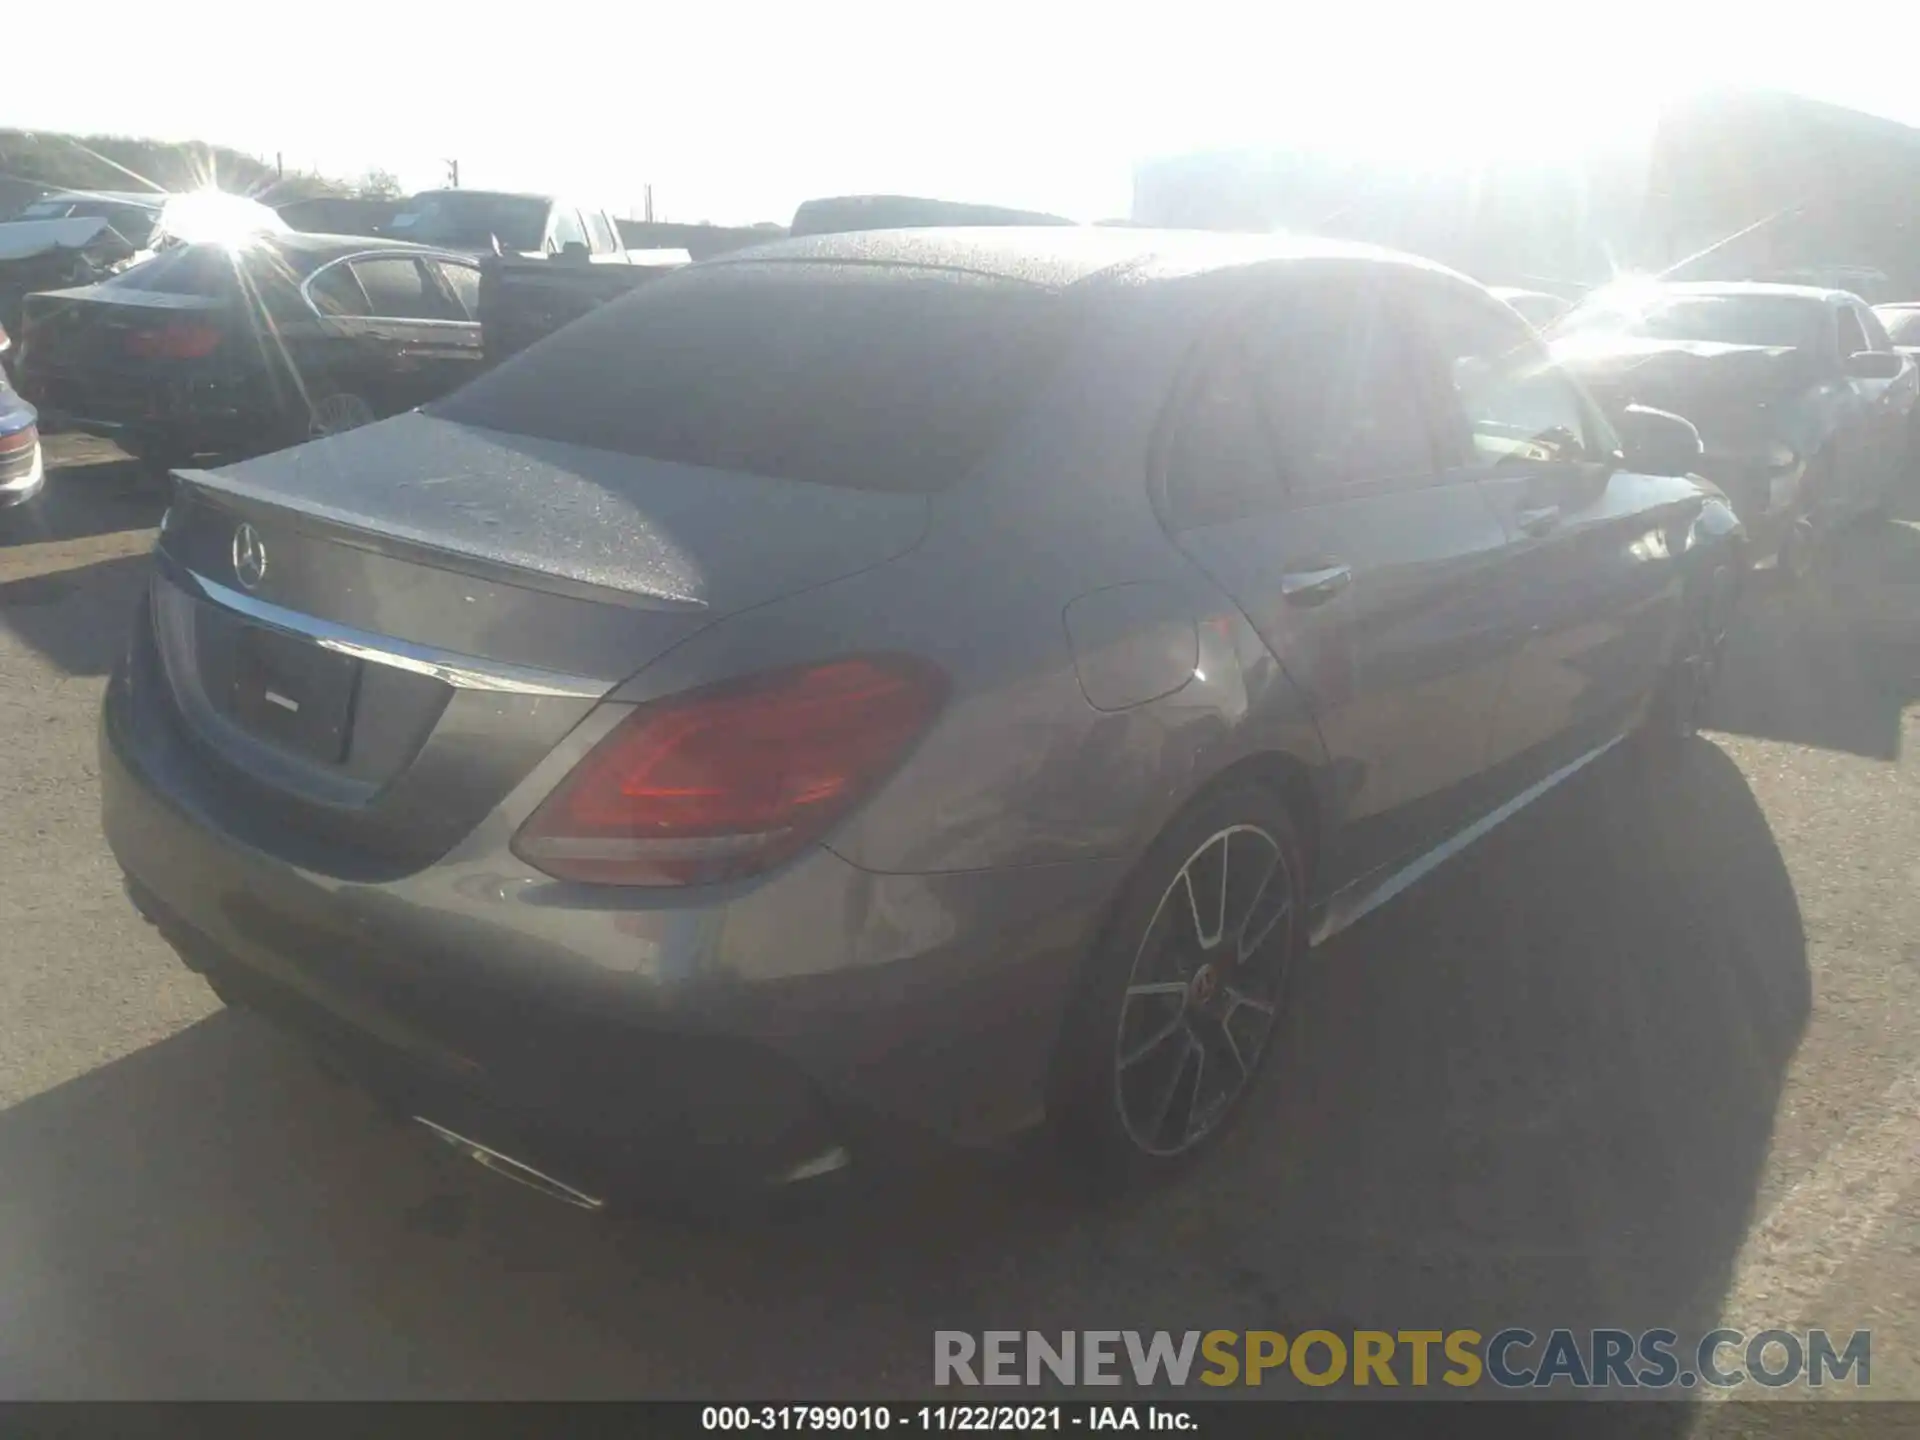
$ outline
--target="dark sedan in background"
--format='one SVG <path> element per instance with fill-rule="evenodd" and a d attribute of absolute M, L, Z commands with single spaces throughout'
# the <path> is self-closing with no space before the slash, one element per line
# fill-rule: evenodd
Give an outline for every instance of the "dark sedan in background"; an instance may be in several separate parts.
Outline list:
<path fill-rule="evenodd" d="M 101 786 L 106 834 L 139 908 L 224 997 L 259 1007 L 333 1051 L 395 1105 L 493 1165 L 585 1205 L 624 1183 L 796 1180 L 931 1140 L 986 1145 L 1047 1119 L 1074 1148 L 1122 1174 L 1169 1170 L 1222 1130 L 1260 1068 L 1301 956 L 1627 737 L 1642 746 L 1654 785 L 1713 680 L 1741 570 L 1739 523 L 1716 490 L 1688 477 L 1699 438 L 1676 418 L 1630 409 L 1617 433 L 1514 311 L 1455 273 L 1385 252 L 1321 242 L 1068 227 L 890 232 L 792 241 L 687 267 L 593 313 L 426 410 L 216 472 L 186 472 L 158 541 L 154 581 L 104 703 Z"/>
<path fill-rule="evenodd" d="M 1554 330 L 1554 355 L 1609 408 L 1637 402 L 1683 415 L 1699 428 L 1705 448 L 1700 471 L 1726 491 L 1751 532 L 1759 555 L 1777 552 L 1788 569 L 1797 569 L 1819 525 L 1882 508 L 1907 475 L 1911 421 L 1920 389 L 1915 360 L 1898 352 L 1874 310 L 1849 292 L 1757 283 L 1626 284 L 1600 293 L 1566 317 Z"/>
<path fill-rule="evenodd" d="M 52 420 L 118 440 L 158 473 L 205 453 L 247 455 L 362 425 L 443 395 L 477 371 L 482 353 L 477 318 L 478 267 L 472 259 L 423 247 L 352 237 L 283 234 L 237 244 L 184 244 L 98 284 L 28 296 L 15 373 L 21 390 Z"/>

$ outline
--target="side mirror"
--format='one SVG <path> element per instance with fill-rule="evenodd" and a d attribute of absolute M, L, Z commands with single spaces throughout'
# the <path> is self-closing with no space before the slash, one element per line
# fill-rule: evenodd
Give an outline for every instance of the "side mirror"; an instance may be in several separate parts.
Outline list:
<path fill-rule="evenodd" d="M 1696 470 L 1704 449 L 1699 432 L 1692 423 L 1675 414 L 1634 404 L 1627 406 L 1617 419 L 1616 427 L 1622 442 L 1627 468 L 1643 474 L 1681 476 Z"/>
<path fill-rule="evenodd" d="M 1900 374 L 1904 364 L 1902 356 L 1896 352 L 1865 351 L 1851 354 L 1844 364 L 1844 372 L 1851 378 L 1874 380 L 1888 380 L 1896 378 Z"/>

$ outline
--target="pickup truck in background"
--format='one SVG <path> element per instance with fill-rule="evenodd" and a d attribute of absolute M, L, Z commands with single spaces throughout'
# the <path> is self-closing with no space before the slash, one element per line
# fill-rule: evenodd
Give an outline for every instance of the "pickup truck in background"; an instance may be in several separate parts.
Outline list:
<path fill-rule="evenodd" d="M 485 364 L 495 364 L 558 329 L 648 281 L 691 263 L 686 250 L 623 251 L 609 263 L 595 263 L 573 251 L 536 259 L 510 254 L 482 257 L 478 304 Z"/>
<path fill-rule="evenodd" d="M 505 253 L 531 259 L 571 253 L 592 263 L 623 263 L 625 254 L 616 221 L 607 210 L 584 207 L 552 195 L 463 189 L 440 189 L 411 195 L 381 229 L 382 236 L 482 256 Z"/>

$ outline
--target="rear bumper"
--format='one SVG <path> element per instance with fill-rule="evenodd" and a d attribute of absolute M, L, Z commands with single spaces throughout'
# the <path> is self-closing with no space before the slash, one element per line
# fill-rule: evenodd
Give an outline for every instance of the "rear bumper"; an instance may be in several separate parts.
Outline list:
<path fill-rule="evenodd" d="M 860 1161 L 946 1145 L 988 1145 L 1041 1118 L 1052 1047 L 1080 960 L 1119 877 L 1113 862 L 930 876 L 876 876 L 819 849 L 746 892 L 712 899 L 585 891 L 537 878 L 483 835 L 426 871 L 386 883 L 354 883 L 305 871 L 222 830 L 195 800 L 199 779 L 180 738 L 131 687 L 124 663 L 110 683 L 100 734 L 103 829 L 138 904 L 189 964 L 226 994 L 319 1043 L 392 1103 L 593 1193 L 674 1185 L 765 1183 L 839 1145 Z"/>

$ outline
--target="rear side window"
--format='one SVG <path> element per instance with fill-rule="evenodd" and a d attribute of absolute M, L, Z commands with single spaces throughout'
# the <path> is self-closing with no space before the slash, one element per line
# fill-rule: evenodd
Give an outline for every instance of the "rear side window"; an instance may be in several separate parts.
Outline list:
<path fill-rule="evenodd" d="M 1422 298 L 1422 316 L 1431 341 L 1448 373 L 1452 448 L 1472 465 L 1489 468 L 1520 463 L 1574 463 L 1598 459 L 1611 452 L 1616 442 L 1571 380 L 1556 364 L 1533 331 L 1492 300 L 1461 291 L 1435 291 Z"/>
<path fill-rule="evenodd" d="M 655 281 L 567 326 L 429 409 L 451 421 L 661 460 L 859 489 L 925 493 L 953 482 L 984 457 L 1053 370 L 1070 339 L 1069 306 L 1062 296 L 1032 286 L 906 267 L 730 261 L 695 267 Z"/>
<path fill-rule="evenodd" d="M 348 263 L 334 263 L 317 272 L 309 283 L 308 292 L 314 306 L 322 315 L 346 317 L 367 316 L 371 312 L 368 298 Z"/>
<path fill-rule="evenodd" d="M 462 311 L 461 318 L 477 319 L 479 311 L 478 298 L 480 275 L 477 267 L 443 259 L 425 262 L 436 271 Z"/>
<path fill-rule="evenodd" d="M 614 229 L 605 212 L 595 210 L 585 212 L 585 218 L 590 234 L 591 250 L 598 254 L 612 253 L 621 248 Z"/>
<path fill-rule="evenodd" d="M 1177 531 L 1221 524 L 1271 509 L 1284 502 L 1285 496 L 1258 399 L 1240 347 L 1232 342 L 1220 346 L 1203 361 L 1177 409 L 1164 456 L 1165 496 L 1168 525 Z"/>
<path fill-rule="evenodd" d="M 1345 282 L 1301 288 L 1258 312 L 1244 333 L 1246 348 L 1288 477 L 1298 488 L 1310 490 L 1428 477 L 1437 471 L 1421 361 L 1396 292 L 1380 285 Z"/>
<path fill-rule="evenodd" d="M 444 304 L 431 290 L 420 267 L 410 256 L 389 256 L 351 262 L 351 269 L 366 294 L 372 315 L 378 317 L 424 319 L 443 318 Z"/>

